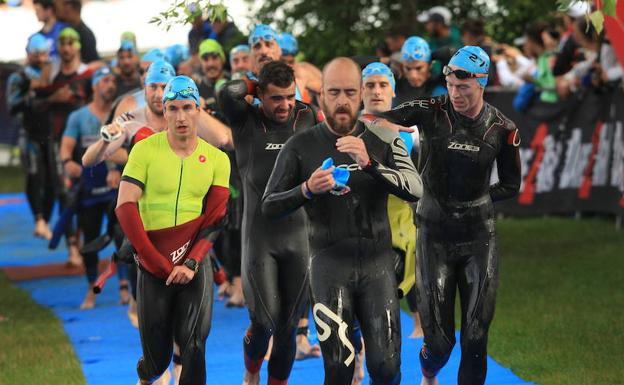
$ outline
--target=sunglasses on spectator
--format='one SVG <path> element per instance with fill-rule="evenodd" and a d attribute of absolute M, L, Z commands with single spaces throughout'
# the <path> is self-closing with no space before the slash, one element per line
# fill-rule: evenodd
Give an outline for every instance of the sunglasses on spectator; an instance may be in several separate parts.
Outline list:
<path fill-rule="evenodd" d="M 472 78 L 477 78 L 488 77 L 488 74 L 482 74 L 474 73 L 459 69 L 454 70 L 452 69 L 448 66 L 444 66 L 442 71 L 443 75 L 448 76 L 452 74 L 453 74 L 458 78 L 456 79 L 464 80 Z"/>

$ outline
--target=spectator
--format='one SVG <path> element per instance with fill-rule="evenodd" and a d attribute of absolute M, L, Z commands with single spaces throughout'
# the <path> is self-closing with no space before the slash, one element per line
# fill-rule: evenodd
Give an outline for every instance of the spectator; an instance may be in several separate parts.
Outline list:
<path fill-rule="evenodd" d="M 589 6 L 587 2 L 583 1 L 578 1 L 571 4 L 566 12 L 560 14 L 562 24 L 561 37 L 555 62 L 553 69 L 553 74 L 557 77 L 563 75 L 572 69 L 573 66 L 584 59 L 579 45 L 574 36 L 574 28 L 575 20 L 585 16 L 589 10 Z"/>
<path fill-rule="evenodd" d="M 55 11 L 53 0 L 34 0 L 33 3 L 37 20 L 44 23 L 42 29 L 38 32 L 41 34 L 48 40 L 51 50 L 49 56 L 52 59 L 58 59 L 59 56 L 57 48 L 55 43 L 60 32 L 63 28 L 67 26 L 65 23 L 58 21 Z"/>
<path fill-rule="evenodd" d="M 548 25 L 542 22 L 538 22 L 526 28 L 525 35 L 525 49 L 528 54 L 536 60 L 537 64 L 537 69 L 534 75 L 525 76 L 525 81 L 535 84 L 540 90 L 539 98 L 542 102 L 551 103 L 556 103 L 559 99 L 556 89 L 556 82 L 552 70 L 555 58 L 553 51 L 548 49 L 547 45 L 548 41 L 544 42 L 544 37 L 551 37 L 548 31 Z"/>
<path fill-rule="evenodd" d="M 245 37 L 240 31 L 235 24 L 231 21 L 223 21 L 215 20 L 212 24 L 212 29 L 216 36 L 215 40 L 219 42 L 223 48 L 225 52 L 229 52 L 235 45 L 243 44 L 247 42 Z"/>
<path fill-rule="evenodd" d="M 496 54 L 492 57 L 496 64 L 499 84 L 504 87 L 515 89 L 519 88 L 525 83 L 524 78 L 535 72 L 535 62 L 531 59 L 522 54 L 522 53 L 518 48 L 504 44 L 500 44 Z"/>
<path fill-rule="evenodd" d="M 402 25 L 394 26 L 387 31 L 385 38 L 385 49 L 390 52 L 385 56 L 390 56 L 394 53 L 400 52 L 402 47 L 406 40 L 410 35 L 410 30 L 408 26 Z"/>
<path fill-rule="evenodd" d="M 429 45 L 432 51 L 442 47 L 446 47 L 448 46 L 459 49 L 464 45 L 462 42 L 460 31 L 457 27 L 451 25 L 452 19 L 452 15 L 449 9 L 443 6 L 435 6 L 418 16 L 418 21 L 424 23 L 429 36 Z"/>
<path fill-rule="evenodd" d="M 57 17 L 62 21 L 67 23 L 77 31 L 80 37 L 81 47 L 80 55 L 82 59 L 86 64 L 100 59 L 96 46 L 96 39 L 93 33 L 81 18 L 82 0 L 54 0 Z"/>

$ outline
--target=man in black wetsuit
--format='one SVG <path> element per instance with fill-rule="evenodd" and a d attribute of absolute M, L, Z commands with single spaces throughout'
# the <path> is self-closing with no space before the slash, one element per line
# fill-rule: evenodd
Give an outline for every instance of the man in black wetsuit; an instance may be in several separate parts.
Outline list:
<path fill-rule="evenodd" d="M 320 98 L 326 121 L 296 135 L 287 142 L 280 153 L 263 198 L 262 211 L 270 217 L 283 217 L 303 206 L 309 220 L 309 238 L 312 255 L 311 260 L 310 281 L 314 303 L 313 311 L 323 355 L 325 371 L 325 385 L 351 385 L 354 368 L 355 349 L 349 337 L 354 318 L 359 320 L 365 343 L 367 364 L 372 384 L 400 384 L 400 314 L 387 213 L 387 195 L 392 193 L 406 200 L 415 201 L 422 193 L 422 184 L 403 142 L 395 131 L 372 126 L 366 128 L 356 120 L 361 100 L 361 76 L 359 66 L 349 58 L 338 58 L 327 64 L 323 72 L 323 85 Z M 350 176 L 346 186 L 337 184 L 334 176 L 338 169 L 349 170 Z M 330 156 L 337 167 L 320 168 Z"/>
<path fill-rule="evenodd" d="M 416 211 L 418 231 L 417 273 L 418 305 L 425 337 L 420 356 L 423 376 L 422 385 L 437 384 L 435 376 L 448 360 L 455 341 L 454 315 L 456 291 L 459 287 L 462 314 L 461 335 L 462 354 L 458 379 L 460 385 L 484 384 L 486 378 L 487 338 L 489 326 L 493 316 L 498 275 L 498 254 L 495 230 L 495 214 L 492 202 L 510 198 L 517 194 L 521 181 L 519 150 L 520 138 L 515 124 L 482 99 L 487 80 L 490 61 L 484 50 L 474 46 L 466 46 L 459 50 L 444 69 L 449 95 L 435 98 L 417 99 L 404 103 L 381 115 L 402 126 L 418 125 L 421 141 L 419 165 L 425 189 Z M 495 160 L 499 182 L 490 187 L 490 175 Z"/>
<path fill-rule="evenodd" d="M 301 210 L 276 221 L 270 221 L 262 215 L 260 208 L 261 198 L 278 153 L 287 139 L 303 128 L 309 128 L 318 122 L 317 112 L 309 105 L 295 100 L 295 85 L 294 72 L 287 64 L 277 61 L 272 61 L 263 65 L 258 77 L 258 83 L 247 80 L 235 80 L 226 84 L 220 92 L 218 100 L 232 130 L 237 162 L 243 183 L 244 202 L 242 236 L 243 241 L 242 264 L 243 288 L 250 315 L 251 324 L 244 338 L 245 384 L 259 384 L 259 372 L 271 335 L 274 340 L 268 368 L 269 384 L 286 384 L 294 361 L 296 345 L 295 334 L 299 317 L 308 294 L 308 268 L 309 254 L 305 219 Z M 261 105 L 254 106 L 246 102 L 245 96 L 257 94 Z"/>

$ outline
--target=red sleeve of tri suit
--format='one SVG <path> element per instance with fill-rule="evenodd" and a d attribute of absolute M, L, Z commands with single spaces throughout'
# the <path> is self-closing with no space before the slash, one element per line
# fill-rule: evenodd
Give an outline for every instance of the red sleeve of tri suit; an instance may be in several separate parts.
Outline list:
<path fill-rule="evenodd" d="M 227 203 L 229 196 L 229 189 L 226 187 L 212 185 L 206 196 L 204 212 L 203 214 L 204 218 L 200 231 L 209 227 L 219 222 L 226 214 Z M 203 260 L 205 256 L 212 247 L 212 242 L 206 238 L 202 237 L 196 240 L 187 257 L 195 260 L 199 263 Z"/>

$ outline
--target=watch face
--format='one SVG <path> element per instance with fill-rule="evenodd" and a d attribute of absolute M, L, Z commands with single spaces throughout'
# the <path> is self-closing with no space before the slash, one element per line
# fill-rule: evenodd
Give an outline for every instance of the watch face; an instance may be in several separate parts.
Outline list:
<path fill-rule="evenodd" d="M 185 259 L 184 265 L 191 269 L 192 270 L 197 271 L 197 263 L 195 260 L 191 259 L 187 259 L 186 261 Z"/>

